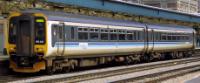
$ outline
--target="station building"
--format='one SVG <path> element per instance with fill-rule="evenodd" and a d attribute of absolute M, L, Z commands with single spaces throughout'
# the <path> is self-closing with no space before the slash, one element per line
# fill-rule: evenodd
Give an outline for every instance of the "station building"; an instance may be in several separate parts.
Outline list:
<path fill-rule="evenodd" d="M 200 1 L 198 0 L 116 0 L 118 1 L 122 1 L 130 3 L 136 3 L 148 5 L 156 7 L 165 8 L 165 9 L 174 10 L 187 13 L 198 13 L 199 10 L 198 7 L 199 4 L 197 3 L 200 3 Z"/>

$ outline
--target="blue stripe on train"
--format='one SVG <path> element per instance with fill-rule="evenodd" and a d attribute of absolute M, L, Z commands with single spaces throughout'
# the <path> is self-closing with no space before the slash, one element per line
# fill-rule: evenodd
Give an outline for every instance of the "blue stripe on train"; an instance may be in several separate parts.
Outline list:
<path fill-rule="evenodd" d="M 127 47 L 132 46 L 144 46 L 144 42 L 64 42 L 66 43 L 60 42 L 56 42 L 55 47 L 60 47 L 64 45 L 68 47 L 79 47 L 80 43 L 85 44 L 87 44 L 88 47 L 100 47 L 104 46 L 102 47 L 107 46 L 105 47 L 109 46 L 113 46 L 111 47 L 119 46 L 117 47 L 122 46 L 129 46 Z M 186 43 L 184 42 L 154 42 L 154 46 L 155 45 L 176 45 Z M 153 42 L 148 43 L 151 45 L 153 44 Z"/>

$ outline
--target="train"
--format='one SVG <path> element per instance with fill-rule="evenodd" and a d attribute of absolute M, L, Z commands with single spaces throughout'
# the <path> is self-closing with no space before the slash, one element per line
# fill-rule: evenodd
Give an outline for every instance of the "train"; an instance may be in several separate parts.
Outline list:
<path fill-rule="evenodd" d="M 142 23 L 130 21 L 99 17 L 89 16 L 77 14 L 73 14 L 61 12 L 50 11 L 44 10 L 26 10 L 26 11 L 11 13 L 8 19 L 8 28 L 6 34 L 6 52 L 10 57 L 9 62 L 9 68 L 16 72 L 31 73 L 42 71 L 47 71 L 47 73 L 53 73 L 60 70 L 65 71 L 69 71 L 81 67 L 93 66 L 98 65 L 116 62 L 120 62 L 133 63 L 143 61 L 160 60 L 168 58 L 179 58 L 191 56 L 193 52 L 197 45 L 196 35 L 196 31 L 191 27 L 172 25 L 156 24 Z"/>

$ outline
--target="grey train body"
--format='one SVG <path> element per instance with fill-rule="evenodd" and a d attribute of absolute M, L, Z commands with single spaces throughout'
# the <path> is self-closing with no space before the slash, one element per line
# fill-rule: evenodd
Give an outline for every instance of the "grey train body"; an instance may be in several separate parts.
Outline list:
<path fill-rule="evenodd" d="M 52 56 L 56 56 L 79 57 L 95 57 L 107 55 L 109 56 L 116 55 L 122 55 L 142 53 L 161 52 L 165 52 L 176 51 L 194 48 L 194 41 L 195 31 L 190 27 L 177 26 L 161 25 L 149 24 L 139 23 L 127 21 L 121 21 L 109 19 L 105 19 L 87 16 L 84 16 L 67 14 L 64 16 L 57 16 L 49 15 L 48 20 L 48 38 L 49 36 L 48 43 L 49 41 L 48 48 L 49 48 L 46 57 Z"/>
<path fill-rule="evenodd" d="M 45 15 L 47 19 L 46 20 L 47 26 L 46 24 L 47 50 L 43 57 L 46 62 L 46 70 L 51 72 L 58 69 L 73 69 L 77 67 L 86 66 L 97 65 L 107 63 L 114 61 L 121 62 L 121 61 L 128 62 L 153 59 L 154 58 L 160 58 L 164 56 L 164 58 L 170 56 L 174 55 L 175 57 L 188 55 L 195 47 L 196 39 L 195 41 L 196 34 L 195 30 L 191 27 L 187 27 L 171 25 L 151 24 L 132 22 L 131 21 L 117 20 L 105 18 L 96 17 L 64 13 L 60 12 L 55 12 L 35 10 L 33 11 L 25 11 L 25 13 L 41 13 Z"/>

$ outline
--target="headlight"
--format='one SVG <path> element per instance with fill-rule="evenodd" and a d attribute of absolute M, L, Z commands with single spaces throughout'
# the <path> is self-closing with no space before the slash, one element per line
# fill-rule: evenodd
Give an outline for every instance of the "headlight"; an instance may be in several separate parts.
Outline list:
<path fill-rule="evenodd" d="M 14 50 L 15 52 L 15 48 L 10 48 L 9 50 L 13 52 Z"/>
<path fill-rule="evenodd" d="M 37 51 L 35 52 L 44 52 L 44 49 L 42 48 L 37 48 Z"/>

